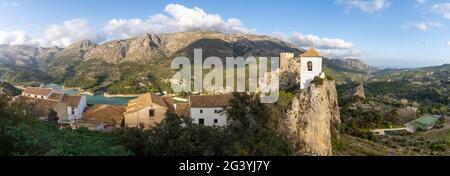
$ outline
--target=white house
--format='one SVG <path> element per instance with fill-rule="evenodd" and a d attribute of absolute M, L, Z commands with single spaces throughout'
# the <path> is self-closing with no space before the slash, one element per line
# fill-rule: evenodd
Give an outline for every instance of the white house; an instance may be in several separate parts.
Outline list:
<path fill-rule="evenodd" d="M 53 89 L 51 88 L 32 87 L 31 87 L 26 87 L 22 92 L 22 96 L 35 98 L 44 99 L 49 99 L 49 98 L 53 93 Z"/>
<path fill-rule="evenodd" d="M 53 108 L 57 113 L 57 115 L 59 119 L 59 123 L 73 124 L 75 122 L 81 119 L 85 108 L 86 108 L 86 96 L 84 95 L 71 96 L 69 95 L 64 95 L 63 99 Z"/>
<path fill-rule="evenodd" d="M 300 55 L 300 88 L 303 89 L 309 87 L 312 80 L 317 76 L 321 75 L 322 71 L 322 58 L 318 52 L 312 47 L 308 50 L 308 51 Z"/>
<path fill-rule="evenodd" d="M 227 125 L 227 115 L 224 109 L 229 106 L 232 98 L 232 94 L 227 94 L 225 95 L 219 95 L 203 96 L 197 95 L 189 97 L 190 111 L 190 115 L 193 121 L 193 123 L 208 126 L 215 126 L 222 127 Z"/>

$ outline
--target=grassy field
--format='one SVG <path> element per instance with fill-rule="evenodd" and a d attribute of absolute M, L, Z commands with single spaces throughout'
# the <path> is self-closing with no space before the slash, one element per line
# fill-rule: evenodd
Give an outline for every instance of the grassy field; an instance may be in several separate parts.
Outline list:
<path fill-rule="evenodd" d="M 416 156 L 421 154 L 416 152 L 410 151 L 402 147 L 398 147 L 394 148 L 372 141 L 360 138 L 347 135 L 340 135 L 340 145 L 333 147 L 333 155 L 338 156 L 412 156 Z"/>
<path fill-rule="evenodd" d="M 389 136 L 383 137 L 377 140 L 386 145 L 396 147 L 396 146 L 400 147 L 404 147 L 412 151 L 417 152 L 423 155 L 446 156 L 450 155 L 450 128 L 447 124 L 447 126 L 441 129 L 436 129 L 424 132 L 419 132 L 411 135 L 403 136 Z"/>

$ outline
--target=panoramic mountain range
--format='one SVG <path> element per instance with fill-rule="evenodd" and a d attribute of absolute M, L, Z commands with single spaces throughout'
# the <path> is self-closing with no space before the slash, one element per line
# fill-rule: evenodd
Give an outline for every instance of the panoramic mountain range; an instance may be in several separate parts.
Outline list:
<path fill-rule="evenodd" d="M 173 57 L 186 56 L 192 59 L 194 49 L 203 48 L 203 58 L 210 56 L 216 56 L 223 58 L 232 56 L 236 57 L 241 56 L 245 57 L 252 56 L 279 56 L 279 52 L 292 52 L 297 55 L 306 51 L 294 45 L 268 36 L 245 34 L 227 34 L 216 32 L 182 32 L 166 34 L 145 34 L 135 38 L 110 41 L 100 44 L 87 40 L 77 42 L 65 48 L 52 47 L 46 48 L 18 45 L 0 45 L 0 78 L 15 83 L 45 82 L 66 83 L 78 75 L 93 79 L 92 83 L 81 87 L 91 89 L 100 85 L 103 89 L 112 83 L 121 80 L 126 73 L 123 72 L 124 65 L 147 65 L 151 69 L 150 65 L 170 73 L 168 66 Z M 324 59 L 325 71 L 336 75 L 338 80 L 356 80 L 366 77 L 376 70 L 359 60 L 353 59 Z M 104 70 L 93 67 L 95 65 L 109 67 Z M 94 73 L 87 73 L 88 68 Z M 168 78 L 169 74 L 165 74 L 164 79 Z M 112 67 L 118 70 L 108 70 Z"/>

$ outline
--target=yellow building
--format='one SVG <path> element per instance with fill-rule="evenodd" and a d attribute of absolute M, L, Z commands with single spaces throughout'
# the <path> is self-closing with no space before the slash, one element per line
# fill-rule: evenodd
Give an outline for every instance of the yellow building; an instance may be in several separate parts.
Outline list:
<path fill-rule="evenodd" d="M 151 93 L 147 93 L 140 96 L 136 99 L 129 101 L 129 102 L 124 113 L 124 118 L 125 126 L 130 127 L 134 127 L 151 128 L 160 123 L 166 118 L 166 112 L 174 112 L 174 109 L 172 101 L 172 97 L 161 97 L 157 95 Z"/>

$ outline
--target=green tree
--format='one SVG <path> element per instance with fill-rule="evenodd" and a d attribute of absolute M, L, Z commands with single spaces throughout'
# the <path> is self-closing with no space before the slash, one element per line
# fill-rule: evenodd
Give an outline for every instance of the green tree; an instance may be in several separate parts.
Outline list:
<path fill-rule="evenodd" d="M 49 111 L 48 117 L 48 121 L 55 123 L 57 123 L 59 119 L 57 113 L 57 112 L 52 109 Z"/>

